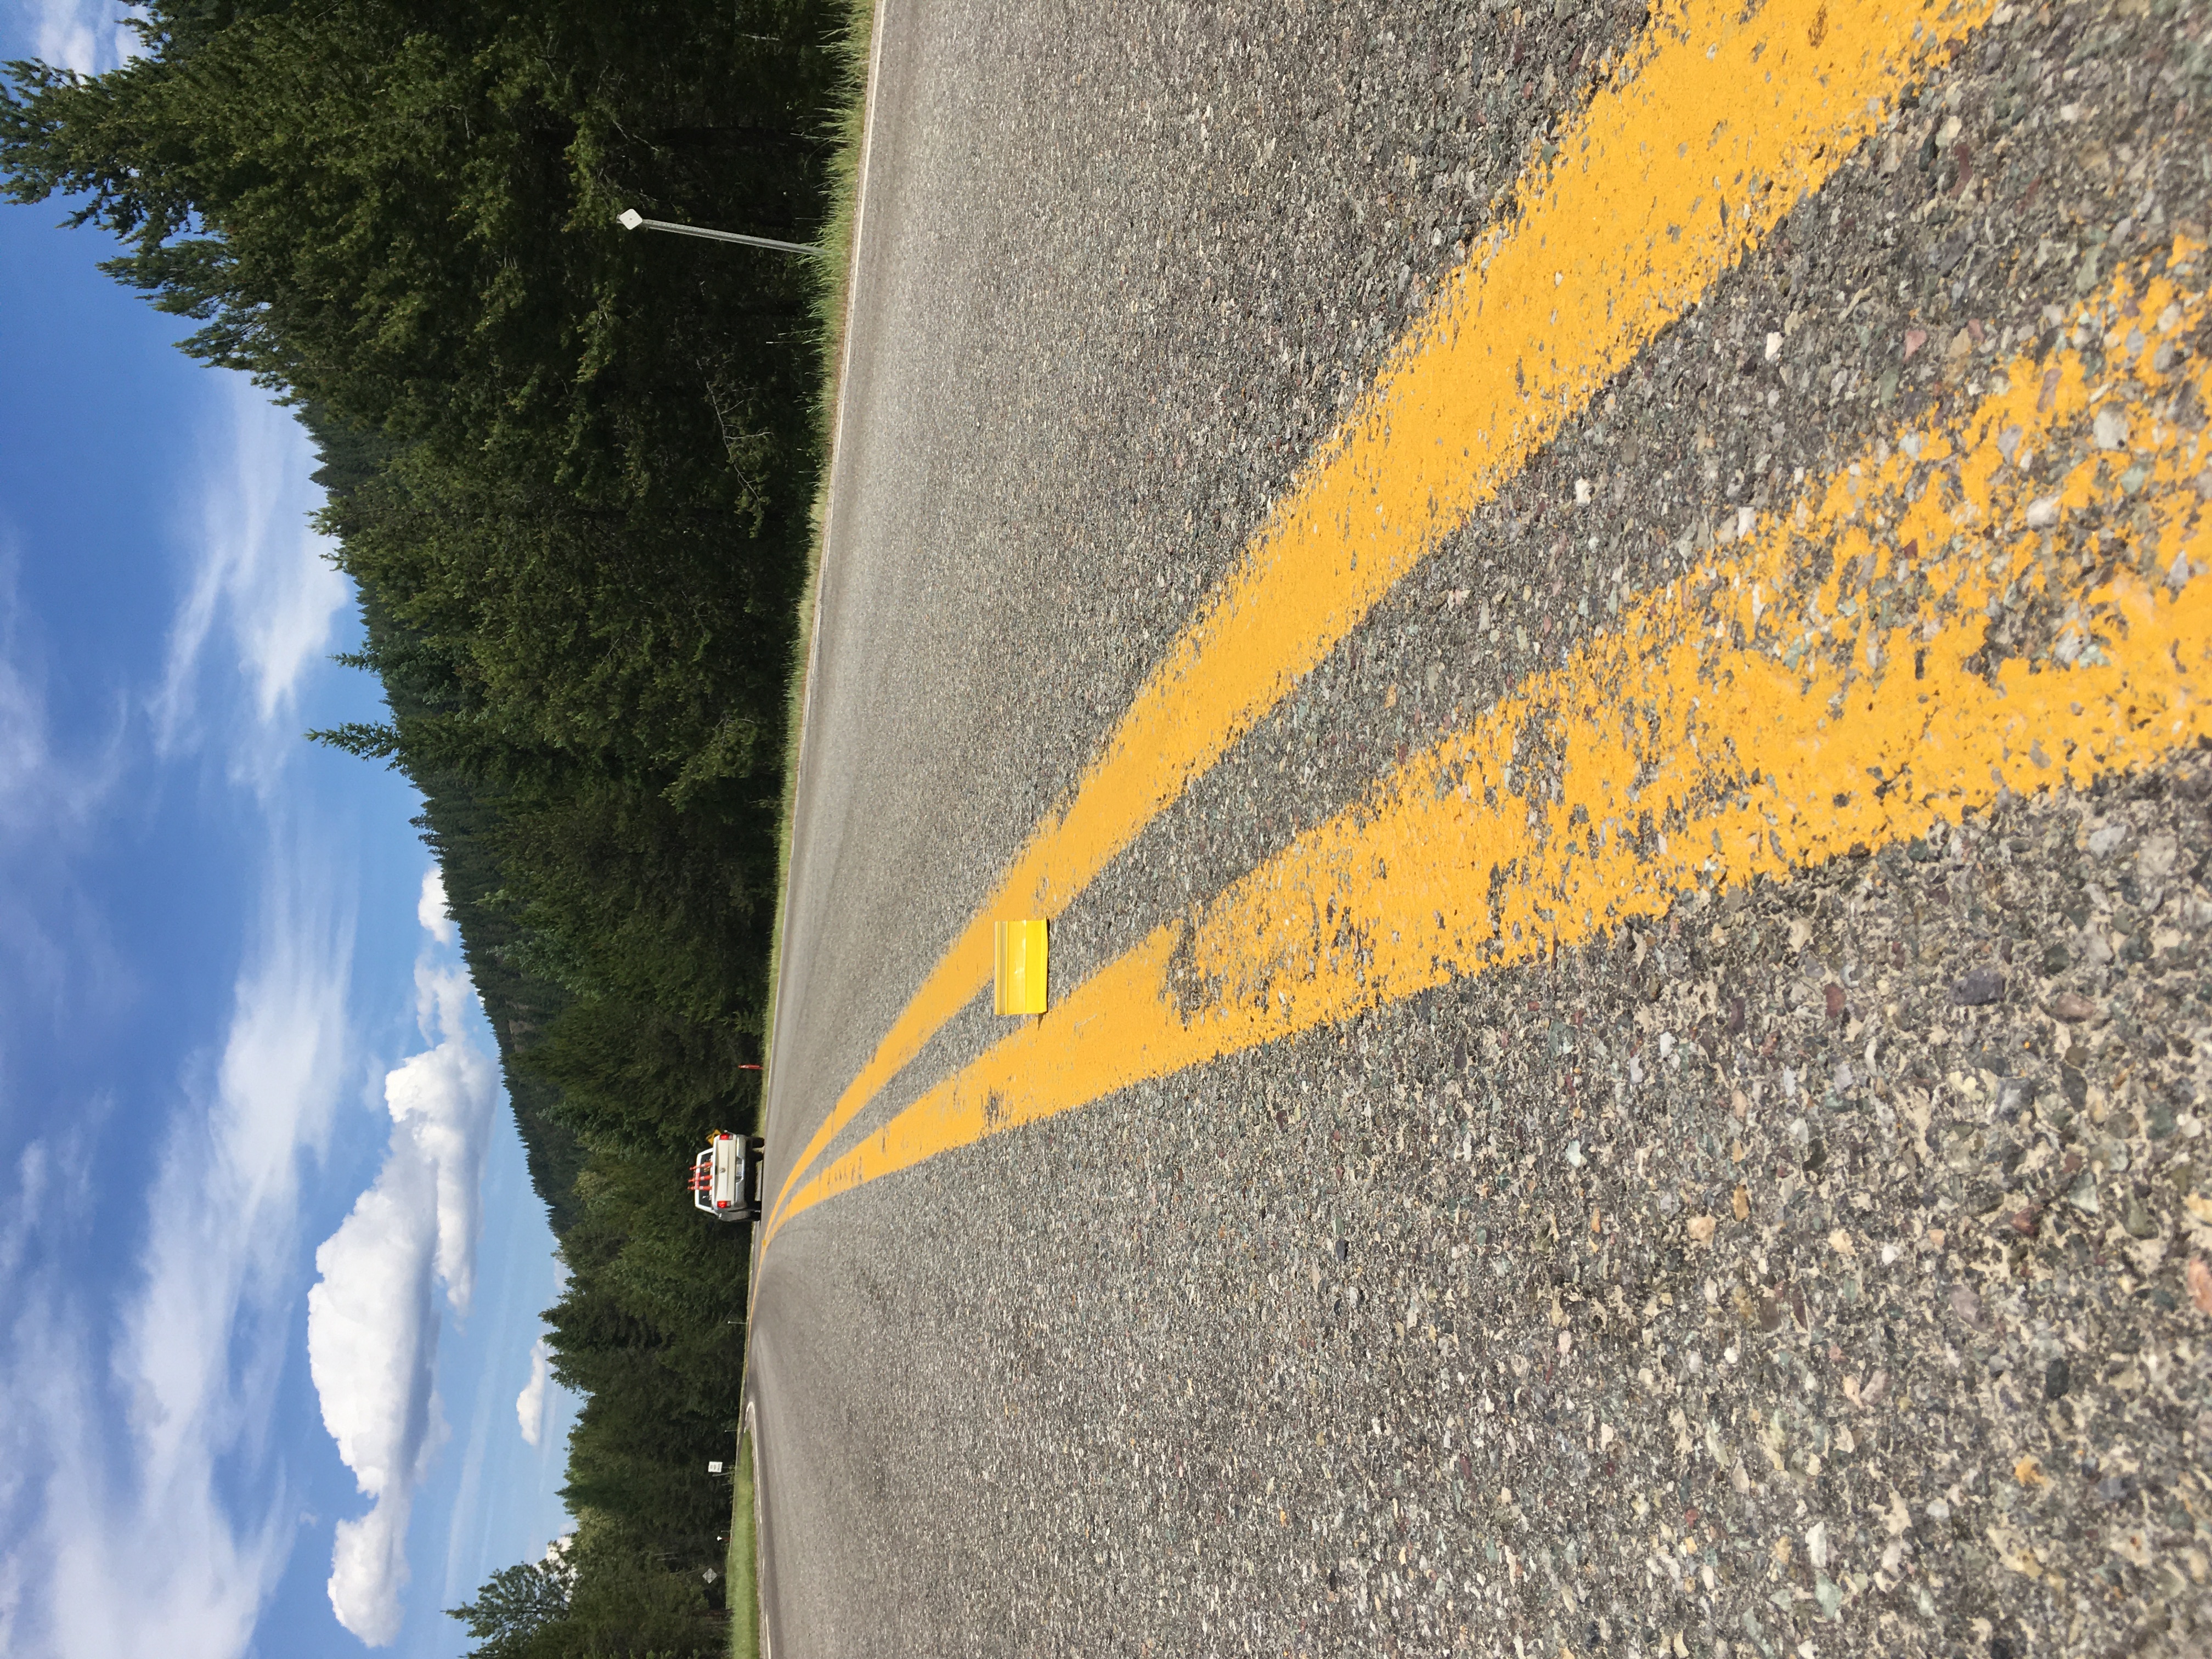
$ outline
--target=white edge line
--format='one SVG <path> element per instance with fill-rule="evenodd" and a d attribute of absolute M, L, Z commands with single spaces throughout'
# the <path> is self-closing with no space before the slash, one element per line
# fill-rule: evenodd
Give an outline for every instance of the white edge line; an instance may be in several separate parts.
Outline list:
<path fill-rule="evenodd" d="M 747 1398 L 744 1412 L 748 1455 L 754 1466 L 755 1576 L 755 1601 L 761 1659 L 773 1659 L 773 1644 L 764 1569 L 766 1556 L 763 1492 L 763 1467 L 757 1413 L 752 1399 Z"/>

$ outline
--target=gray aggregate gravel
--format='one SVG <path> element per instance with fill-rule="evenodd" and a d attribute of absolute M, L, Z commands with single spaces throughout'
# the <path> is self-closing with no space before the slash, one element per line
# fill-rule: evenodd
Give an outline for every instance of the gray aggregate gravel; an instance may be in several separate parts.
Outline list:
<path fill-rule="evenodd" d="M 2212 1152 L 2203 1135 L 2212 1039 L 2212 757 L 2195 756 L 2090 790 L 2009 799 L 1905 847 L 1714 895 L 1536 968 L 1482 976 L 945 1157 L 823 1206 L 781 1237 L 761 1276 L 754 1357 L 779 1647 L 800 1654 L 1898 1654 L 2197 1653 L 2212 1647 Z M 884 76 L 770 1102 L 770 1171 L 781 1174 L 1046 806 L 1064 794 L 1164 645 L 1468 240 L 1490 225 L 1522 161 L 1644 25 L 1639 8 L 983 8 L 886 0 Z M 1070 984 L 1290 840 L 1715 544 L 1739 505 L 1771 506 L 1878 434 L 1971 398 L 1999 354 L 2047 351 L 2112 262 L 2202 235 L 2209 214 L 2202 6 L 2014 8 L 1916 93 L 1879 139 L 1669 331 L 1083 896 L 1054 929 L 1054 975 Z M 864 1121 L 876 1122 L 1004 1030 L 981 1006 L 951 1023 Z M 2005 620 L 2008 649 L 2049 652 L 2048 617 Z"/>

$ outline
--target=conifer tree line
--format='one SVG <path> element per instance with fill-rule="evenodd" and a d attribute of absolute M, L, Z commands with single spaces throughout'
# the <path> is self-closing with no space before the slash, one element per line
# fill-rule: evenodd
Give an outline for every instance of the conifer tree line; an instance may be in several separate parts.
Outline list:
<path fill-rule="evenodd" d="M 318 445 L 337 560 L 359 588 L 366 642 L 351 661 L 381 678 L 386 718 L 316 735 L 412 779 L 471 970 L 499 1040 L 511 1097 L 570 1277 L 550 1319 L 556 1376 L 587 1397 L 571 1443 L 567 1497 L 583 1523 L 565 1565 L 514 1568 L 463 1612 L 483 1656 L 720 1651 L 724 1640 L 701 1568 L 720 1565 L 729 1490 L 704 1478 L 706 1461 L 728 1455 L 738 1408 L 747 1241 L 691 1211 L 679 1170 L 714 1128 L 750 1128 L 765 1008 L 788 672 L 819 454 L 811 269 L 783 255 L 620 230 L 620 210 L 806 241 L 825 212 L 830 112 L 844 87 L 843 13 L 825 0 L 156 0 L 140 15 L 141 56 L 96 77 L 19 61 L 0 91 L 0 172 L 15 202 L 50 201 L 122 243 L 106 270 L 194 325 L 188 353 L 248 374 L 295 406 Z"/>

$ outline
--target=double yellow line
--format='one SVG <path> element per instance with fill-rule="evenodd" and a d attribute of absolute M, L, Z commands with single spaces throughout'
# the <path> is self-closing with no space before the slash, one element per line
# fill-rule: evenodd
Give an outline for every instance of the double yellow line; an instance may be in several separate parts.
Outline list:
<path fill-rule="evenodd" d="M 1902 90 L 1990 14 L 1991 0 L 1772 0 L 1747 20 L 1735 4 L 1694 1 L 1655 19 L 1639 52 L 1559 138 L 1554 159 L 1522 182 L 1511 224 L 1477 250 L 1398 344 L 1371 390 L 1313 459 L 1144 685 L 1065 807 L 1045 819 L 828 1114 L 783 1182 L 763 1242 L 829 1188 L 808 1176 L 834 1139 L 989 979 L 994 919 L 1057 914 L 1346 635 L 1399 580 L 1586 407 L 1591 397 L 1779 220 L 1835 173 Z"/>
<path fill-rule="evenodd" d="M 1173 921 L 817 1172 L 784 1207 L 785 1220 L 835 1194 L 989 1134 L 1091 1103 L 1123 1087 L 1334 1022 L 1469 972 L 1531 959 L 1708 890 L 1912 836 L 1996 798 L 2148 762 L 2212 734 L 2211 428 L 2194 433 L 2166 417 L 2185 379 L 2154 365 L 2207 318 L 2201 246 L 2176 248 L 2188 276 L 2125 272 L 2084 313 L 2110 347 L 2140 336 L 2132 361 L 2106 360 L 2106 388 L 2092 386 L 2078 352 L 2002 365 L 1996 391 L 1948 426 L 1891 434 L 1720 560 L 1626 610 L 1620 625 L 1403 767 L 1367 800 L 1314 830 L 1219 896 L 1193 922 Z M 2212 401 L 2212 362 L 2185 380 Z M 2050 456 L 2087 453 L 2055 473 Z"/>

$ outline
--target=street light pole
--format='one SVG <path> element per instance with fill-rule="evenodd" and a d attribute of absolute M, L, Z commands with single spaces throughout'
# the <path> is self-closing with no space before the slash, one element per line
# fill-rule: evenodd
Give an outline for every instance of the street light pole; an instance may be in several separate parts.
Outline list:
<path fill-rule="evenodd" d="M 647 218 L 634 210 L 626 210 L 617 216 L 617 222 L 627 230 L 647 229 L 773 250 L 807 255 L 818 255 L 823 251 L 820 246 Z"/>

